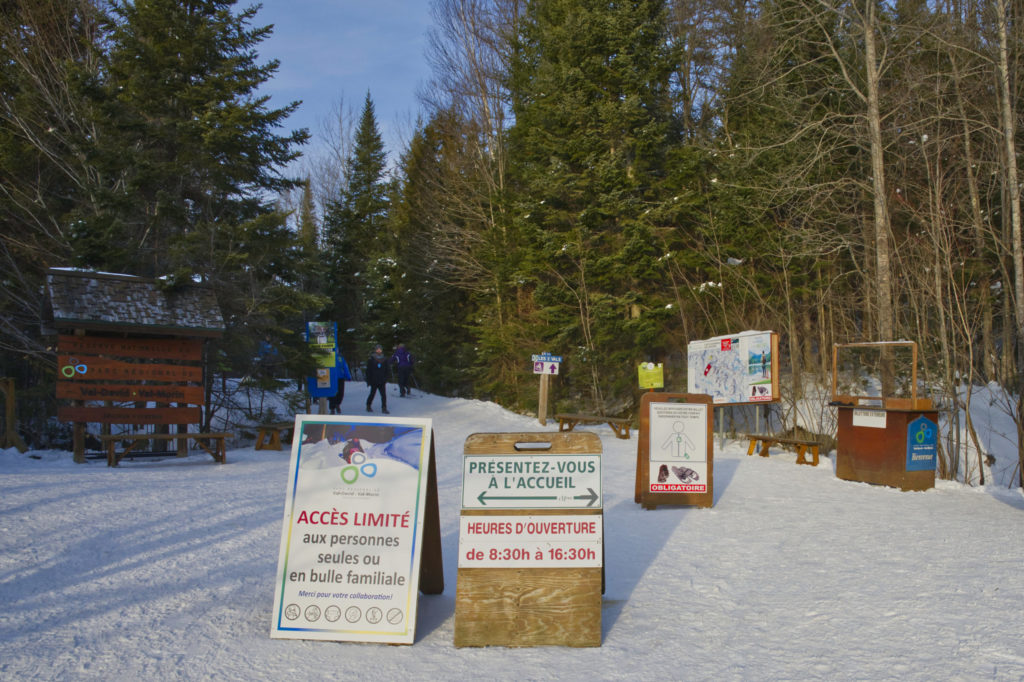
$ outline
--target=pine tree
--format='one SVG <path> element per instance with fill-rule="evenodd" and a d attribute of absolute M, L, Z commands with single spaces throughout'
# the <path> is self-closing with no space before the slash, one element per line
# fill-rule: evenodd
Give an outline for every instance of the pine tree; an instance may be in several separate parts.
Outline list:
<path fill-rule="evenodd" d="M 615 4 L 593 0 L 542 0 L 529 4 L 510 80 L 516 121 L 512 134 L 523 226 L 533 234 L 533 270 L 541 319 L 548 325 L 550 350 L 568 355 L 568 371 L 580 382 L 575 391 L 588 393 L 593 409 L 622 410 L 623 397 L 633 383 L 638 343 L 646 343 L 645 316 L 652 312 L 645 269 L 653 254 L 647 251 L 650 226 L 644 212 L 657 201 L 671 127 L 669 80 L 674 65 L 668 45 L 663 2 L 653 0 Z"/>
<path fill-rule="evenodd" d="M 297 185 L 296 181 L 281 175 L 282 167 L 297 156 L 296 147 L 309 137 L 305 129 L 282 135 L 276 132 L 298 105 L 297 101 L 277 110 L 266 107 L 268 98 L 257 91 L 276 71 L 278 62 L 258 63 L 255 47 L 269 35 L 270 27 L 252 27 L 256 6 L 233 14 L 234 0 L 119 0 L 113 4 L 107 27 L 109 45 L 95 93 L 96 115 L 106 121 L 91 151 L 99 174 L 105 179 L 100 186 L 102 209 L 82 217 L 78 235 L 81 264 L 160 276 L 179 267 L 188 270 L 197 254 L 176 251 L 177 237 L 199 231 L 213 233 L 225 224 L 235 224 L 269 211 L 264 195 Z M 200 257 L 199 264 L 209 269 L 209 259 Z"/>
<path fill-rule="evenodd" d="M 344 355 L 357 354 L 361 356 L 368 344 L 379 343 L 388 348 L 394 340 L 390 327 L 393 314 L 389 300 L 393 242 L 387 229 L 389 198 L 389 184 L 386 174 L 386 153 L 376 119 L 373 102 L 368 91 L 355 136 L 352 153 L 346 161 L 344 172 L 345 188 L 337 199 L 329 204 L 324 220 L 324 251 L 329 265 L 327 289 L 332 303 L 323 315 L 339 324 L 339 341 Z"/>
<path fill-rule="evenodd" d="M 404 342 L 417 357 L 415 376 L 420 387 L 435 393 L 469 396 L 473 394 L 472 372 L 468 371 L 479 358 L 468 317 L 471 311 L 470 296 L 464 287 L 451 285 L 447 272 L 440 262 L 435 242 L 437 236 L 436 217 L 441 212 L 444 192 L 440 190 L 443 147 L 437 127 L 433 122 L 416 131 L 400 162 L 396 190 L 389 214 L 390 229 L 396 234 L 395 245 L 394 309 L 396 341 Z"/>
<path fill-rule="evenodd" d="M 235 12 L 233 0 L 118 0 L 112 4 L 107 22 L 103 63 L 93 87 L 92 105 L 100 129 L 89 151 L 96 172 L 95 201 L 75 215 L 74 247 L 78 265 L 151 276 L 169 276 L 168 285 L 197 280 L 210 284 L 216 292 L 229 329 L 219 346 L 220 360 L 232 371 L 249 374 L 262 342 L 285 354 L 296 369 L 309 365 L 301 338 L 303 310 L 321 305 L 298 287 L 301 250 L 295 236 L 270 201 L 271 193 L 297 186 L 298 181 L 283 174 L 283 167 L 298 156 L 297 147 L 309 137 L 305 130 L 278 133 L 298 103 L 272 109 L 258 88 L 274 75 L 278 62 L 259 63 L 256 49 L 272 28 L 252 26 L 259 6 Z"/>

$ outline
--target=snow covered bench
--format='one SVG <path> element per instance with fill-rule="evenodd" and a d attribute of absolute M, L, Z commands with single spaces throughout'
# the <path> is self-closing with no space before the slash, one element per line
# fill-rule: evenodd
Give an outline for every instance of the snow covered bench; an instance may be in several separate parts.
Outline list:
<path fill-rule="evenodd" d="M 558 414 L 555 416 L 559 423 L 559 431 L 571 431 L 577 424 L 584 423 L 607 423 L 615 433 L 616 437 L 623 439 L 628 439 L 631 422 L 629 418 L 621 418 L 598 415 L 578 414 Z"/>
<path fill-rule="evenodd" d="M 768 457 L 770 447 L 777 444 L 790 445 L 795 446 L 797 451 L 796 463 L 817 466 L 819 462 L 819 443 L 814 440 L 793 438 L 784 436 L 753 434 L 748 434 L 743 437 L 750 441 L 747 456 L 754 454 L 757 443 L 761 443 L 759 454 L 763 457 Z M 805 456 L 809 447 L 811 451 L 812 461 L 807 461 Z"/>

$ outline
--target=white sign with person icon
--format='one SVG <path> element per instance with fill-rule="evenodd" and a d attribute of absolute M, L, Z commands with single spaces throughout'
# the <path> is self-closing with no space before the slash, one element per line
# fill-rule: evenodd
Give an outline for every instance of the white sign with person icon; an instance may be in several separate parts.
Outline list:
<path fill-rule="evenodd" d="M 687 492 L 702 493 L 707 491 L 707 453 L 706 430 L 707 409 L 704 405 L 667 402 L 650 404 L 650 491 L 655 492 Z"/>
<path fill-rule="evenodd" d="M 436 475 L 432 467 L 431 420 L 299 415 L 296 419 L 276 581 L 271 637 L 282 638 L 395 643 L 412 643 L 414 639 L 425 525 L 437 525 Z M 438 572 L 440 557 L 439 535 L 425 551 L 437 554 Z"/>
<path fill-rule="evenodd" d="M 635 489 L 635 502 L 650 510 L 660 505 L 692 505 L 710 508 L 713 504 L 713 450 L 711 437 L 713 425 L 712 397 L 705 394 L 671 394 L 649 392 L 641 397 L 640 418 Z"/>

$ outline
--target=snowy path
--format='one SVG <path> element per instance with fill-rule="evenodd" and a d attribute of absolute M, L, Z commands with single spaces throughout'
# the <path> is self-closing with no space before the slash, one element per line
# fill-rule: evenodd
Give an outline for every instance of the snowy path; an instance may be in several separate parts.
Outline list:
<path fill-rule="evenodd" d="M 604 443 L 606 577 L 601 648 L 457 649 L 452 646 L 462 443 L 474 431 L 544 430 L 537 422 L 487 403 L 428 397 L 388 400 L 392 415 L 433 417 L 437 447 L 446 589 L 442 595 L 421 597 L 416 645 L 408 647 L 269 639 L 269 631 L 288 453 L 230 449 L 225 467 L 198 453 L 184 460 L 129 462 L 113 470 L 100 461 L 75 466 L 67 453 L 33 453 L 39 461 L 9 450 L 0 453 L 0 679 L 219 679 L 491 679 L 546 680 L 643 679 L 730 680 L 1024 679 L 1024 497 L 1018 492 L 947 484 L 921 494 L 836 480 L 829 458 L 818 469 L 794 465 L 792 453 L 747 458 L 743 442 L 716 449 L 714 508 L 664 508 L 646 512 L 633 502 L 636 432 L 629 441 L 616 439 L 608 427 L 593 427 Z M 359 387 L 352 385 L 344 406 L 361 406 Z"/>

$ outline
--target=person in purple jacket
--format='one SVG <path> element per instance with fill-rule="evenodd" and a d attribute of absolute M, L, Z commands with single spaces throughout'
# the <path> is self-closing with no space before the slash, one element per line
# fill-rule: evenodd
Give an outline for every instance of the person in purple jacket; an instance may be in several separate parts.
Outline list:
<path fill-rule="evenodd" d="M 404 344 L 400 342 L 390 360 L 392 364 L 396 366 L 396 374 L 400 392 L 400 397 L 404 397 L 411 394 L 411 389 L 409 383 L 415 361 L 414 357 L 408 350 Z"/>

